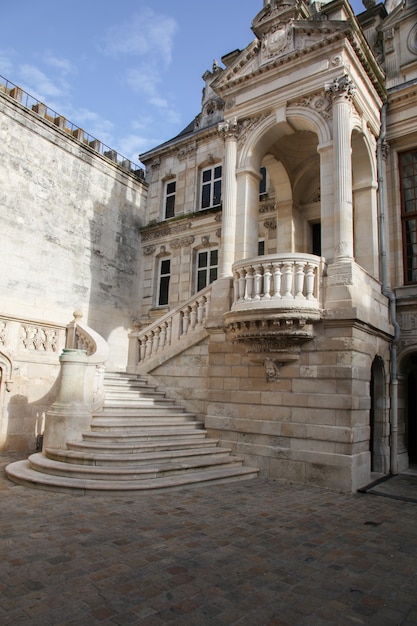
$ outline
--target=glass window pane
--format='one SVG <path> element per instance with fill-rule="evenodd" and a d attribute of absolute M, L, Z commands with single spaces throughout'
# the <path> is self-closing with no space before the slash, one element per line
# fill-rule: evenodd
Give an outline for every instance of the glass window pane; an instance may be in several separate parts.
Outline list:
<path fill-rule="evenodd" d="M 176 189 L 176 183 L 177 182 L 173 181 L 167 184 L 167 194 L 170 194 L 175 193 Z"/>
<path fill-rule="evenodd" d="M 201 206 L 202 208 L 206 208 L 210 207 L 210 185 L 204 185 L 202 189 L 202 201 Z"/>
<path fill-rule="evenodd" d="M 208 256 L 207 252 L 200 252 L 198 256 L 198 267 L 200 268 L 207 267 L 208 261 Z"/>
<path fill-rule="evenodd" d="M 217 179 L 221 178 L 222 174 L 222 166 L 218 166 L 214 168 L 214 178 Z"/>
<path fill-rule="evenodd" d="M 214 182 L 213 204 L 213 206 L 220 204 L 221 200 L 221 180 Z"/>
<path fill-rule="evenodd" d="M 211 180 L 211 178 L 212 170 L 210 169 L 203 171 L 203 173 L 202 178 L 203 182 L 207 182 Z"/>
<path fill-rule="evenodd" d="M 212 265 L 213 266 L 218 264 L 218 250 L 216 249 L 217 250 L 212 250 L 210 253 L 210 265 Z"/>

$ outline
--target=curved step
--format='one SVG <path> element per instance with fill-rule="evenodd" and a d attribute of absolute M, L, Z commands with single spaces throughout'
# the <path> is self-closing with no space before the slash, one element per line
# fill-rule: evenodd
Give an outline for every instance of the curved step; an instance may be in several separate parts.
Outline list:
<path fill-rule="evenodd" d="M 46 449 L 44 452 L 45 456 L 53 460 L 68 463 L 99 466 L 103 467 L 139 465 L 150 463 L 164 463 L 172 461 L 183 461 L 195 458 L 212 458 L 224 455 L 228 455 L 233 451 L 229 448 L 224 448 L 212 446 L 196 448 L 198 447 L 166 450 L 145 450 L 128 454 L 115 450 L 109 451 L 107 450 L 103 451 L 84 449 L 82 451 L 74 450 Z"/>
<path fill-rule="evenodd" d="M 182 461 L 172 460 L 160 464 L 156 462 L 150 464 L 127 467 L 109 467 L 90 465 L 72 464 L 48 458 L 41 453 L 35 453 L 28 458 L 31 469 L 41 473 L 80 479 L 116 481 L 124 480 L 142 480 L 152 478 L 157 479 L 164 476 L 180 474 L 191 471 L 204 471 L 230 467 L 235 465 L 242 466 L 243 458 L 230 456 L 226 454 L 213 458 L 204 458 L 198 457 Z"/>
<path fill-rule="evenodd" d="M 182 432 L 188 431 L 201 430 L 204 428 L 204 422 L 192 421 L 173 422 L 167 419 L 160 423 L 158 422 L 158 418 L 142 420 L 134 418 L 127 420 L 109 420 L 93 419 L 91 426 L 91 432 L 113 432 L 123 430 L 130 433 L 137 433 L 137 431 L 152 431 L 165 434 L 176 433 L 180 428 Z"/>
<path fill-rule="evenodd" d="M 169 440 L 156 439 L 152 441 L 122 442 L 90 441 L 67 442 L 67 447 L 69 450 L 80 451 L 80 452 L 87 451 L 99 453 L 106 453 L 114 451 L 121 454 L 126 454 L 137 453 L 147 451 L 166 451 L 192 449 L 199 449 L 212 446 L 217 441 L 204 438 L 191 440 L 189 438 L 185 439 Z"/>
<path fill-rule="evenodd" d="M 28 459 L 10 464 L 6 468 L 6 472 L 10 479 L 19 484 L 41 489 L 56 491 L 64 491 L 81 495 L 88 493 L 92 495 L 99 494 L 112 494 L 119 493 L 120 495 L 133 494 L 140 492 L 156 493 L 170 489 L 181 489 L 198 484 L 211 484 L 226 483 L 231 481 L 246 480 L 257 477 L 258 470 L 249 467 L 237 466 L 165 476 L 157 479 L 131 480 L 118 480 L 110 481 L 61 477 L 36 471 L 31 468 Z"/>

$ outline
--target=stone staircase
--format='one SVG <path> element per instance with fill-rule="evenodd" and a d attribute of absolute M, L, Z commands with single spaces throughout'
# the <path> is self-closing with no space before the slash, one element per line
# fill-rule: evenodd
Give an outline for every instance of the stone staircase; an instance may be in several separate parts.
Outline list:
<path fill-rule="evenodd" d="M 108 373 L 105 379 L 105 400 L 103 410 L 94 414 L 90 431 L 83 433 L 81 441 L 67 442 L 67 449 L 47 449 L 42 452 L 31 455 L 28 459 L 10 464 L 6 469 L 7 476 L 14 482 L 37 488 L 72 492 L 78 494 L 157 492 L 168 489 L 181 488 L 201 483 L 214 484 L 255 478 L 259 470 L 243 466 L 243 458 L 231 455 L 230 449 L 220 447 L 217 440 L 207 438 L 203 423 L 169 399 L 158 389 L 149 385 L 145 378 L 121 373 Z"/>

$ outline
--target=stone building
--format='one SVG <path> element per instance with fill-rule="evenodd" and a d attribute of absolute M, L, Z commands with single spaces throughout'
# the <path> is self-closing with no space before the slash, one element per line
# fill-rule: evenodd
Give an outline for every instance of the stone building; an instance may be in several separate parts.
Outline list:
<path fill-rule="evenodd" d="M 140 156 L 146 168 L 145 182 L 127 173 L 112 171 L 108 194 L 97 198 L 98 190 L 83 184 L 83 172 L 94 168 L 95 176 L 107 176 L 110 167 L 47 123 L 8 101 L 1 106 L 22 117 L 18 132 L 32 136 L 44 131 L 52 163 L 68 175 L 68 190 L 78 167 L 82 174 L 69 199 L 72 213 L 65 212 L 71 245 L 67 268 L 68 284 L 57 283 L 60 270 L 43 263 L 64 240 L 50 230 L 47 209 L 37 224 L 38 235 L 48 242 L 49 255 L 34 247 L 31 265 L 37 280 L 30 281 L 18 250 L 18 231 L 9 242 L 11 258 L 17 254 L 16 296 L 6 298 L 5 321 L 21 323 L 34 318 L 63 326 L 75 285 L 81 290 L 90 325 L 109 340 L 111 357 L 108 366 L 150 376 L 204 421 L 207 432 L 268 477 L 350 491 L 368 484 L 373 475 L 402 472 L 417 456 L 417 246 L 417 6 L 413 0 L 364 1 L 366 10 L 356 17 L 347 1 L 311 2 L 264 0 L 252 24 L 254 39 L 245 49 L 229 52 L 205 74 L 201 113 L 181 134 Z M 19 202 L 23 222 L 32 214 L 30 190 L 60 210 L 54 194 L 66 193 L 34 167 L 26 184 L 29 197 Z M 13 360 L 0 337 L 4 423 L 13 421 L 5 390 Z M 80 233 L 74 219 L 91 225 Z M 50 288 L 53 282 L 65 292 L 61 296 Z M 92 275 L 92 259 L 101 258 Z M 11 157 L 12 177 L 19 175 Z M 65 159 L 55 157 L 57 144 Z M 7 144 L 12 158 L 17 147 Z M 41 293 L 48 294 L 40 310 Z M 109 280 L 109 267 L 118 280 Z M 97 231 L 97 223 L 111 226 Z M 124 364 L 122 342 L 128 353 Z M 53 393 L 44 383 L 42 393 Z M 87 272 L 90 286 L 82 285 Z"/>

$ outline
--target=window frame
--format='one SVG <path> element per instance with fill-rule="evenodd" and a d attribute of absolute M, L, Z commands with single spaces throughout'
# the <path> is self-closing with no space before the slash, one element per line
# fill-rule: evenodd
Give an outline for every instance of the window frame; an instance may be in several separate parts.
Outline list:
<path fill-rule="evenodd" d="M 218 277 L 219 265 L 219 248 L 208 248 L 196 251 L 196 255 L 195 266 L 196 270 L 195 281 L 195 292 L 197 293 L 219 278 Z M 207 264 L 200 266 L 200 257 L 205 254 L 207 255 Z M 200 277 L 204 274 L 205 277 L 204 284 L 200 285 Z M 215 252 L 216 256 L 216 262 L 212 264 L 212 257 Z M 212 275 L 214 271 L 215 276 Z"/>
<path fill-rule="evenodd" d="M 403 274 L 404 284 L 417 284 L 417 147 L 400 153 L 398 153 L 398 167 L 400 187 L 401 220 L 402 238 L 403 270 Z M 411 156 L 411 163 L 405 163 L 406 156 Z M 415 242 L 409 240 L 411 235 L 414 235 Z M 405 184 L 406 179 L 410 181 L 411 185 Z M 407 207 L 408 203 L 412 208 L 410 211 Z M 413 223 L 412 229 L 407 228 Z"/>
<path fill-rule="evenodd" d="M 169 219 L 175 217 L 176 197 L 176 182 L 177 182 L 175 178 L 172 178 L 164 182 L 164 198 L 163 202 L 164 212 L 164 219 Z M 174 190 L 169 192 L 169 186 L 174 184 Z M 168 206 L 172 201 L 173 203 L 172 207 Z"/>
<path fill-rule="evenodd" d="M 203 168 L 200 173 L 200 195 L 199 210 L 205 210 L 221 206 L 222 202 L 222 184 L 223 168 L 221 163 L 216 163 L 216 164 Z M 205 180 L 205 176 L 210 172 L 210 179 Z"/>
<path fill-rule="evenodd" d="M 158 295 L 157 304 L 158 307 L 167 306 L 169 303 L 169 290 L 171 275 L 171 257 L 160 257 L 158 265 L 158 284 L 157 297 Z M 163 273 L 163 264 L 168 262 L 168 271 Z"/>

